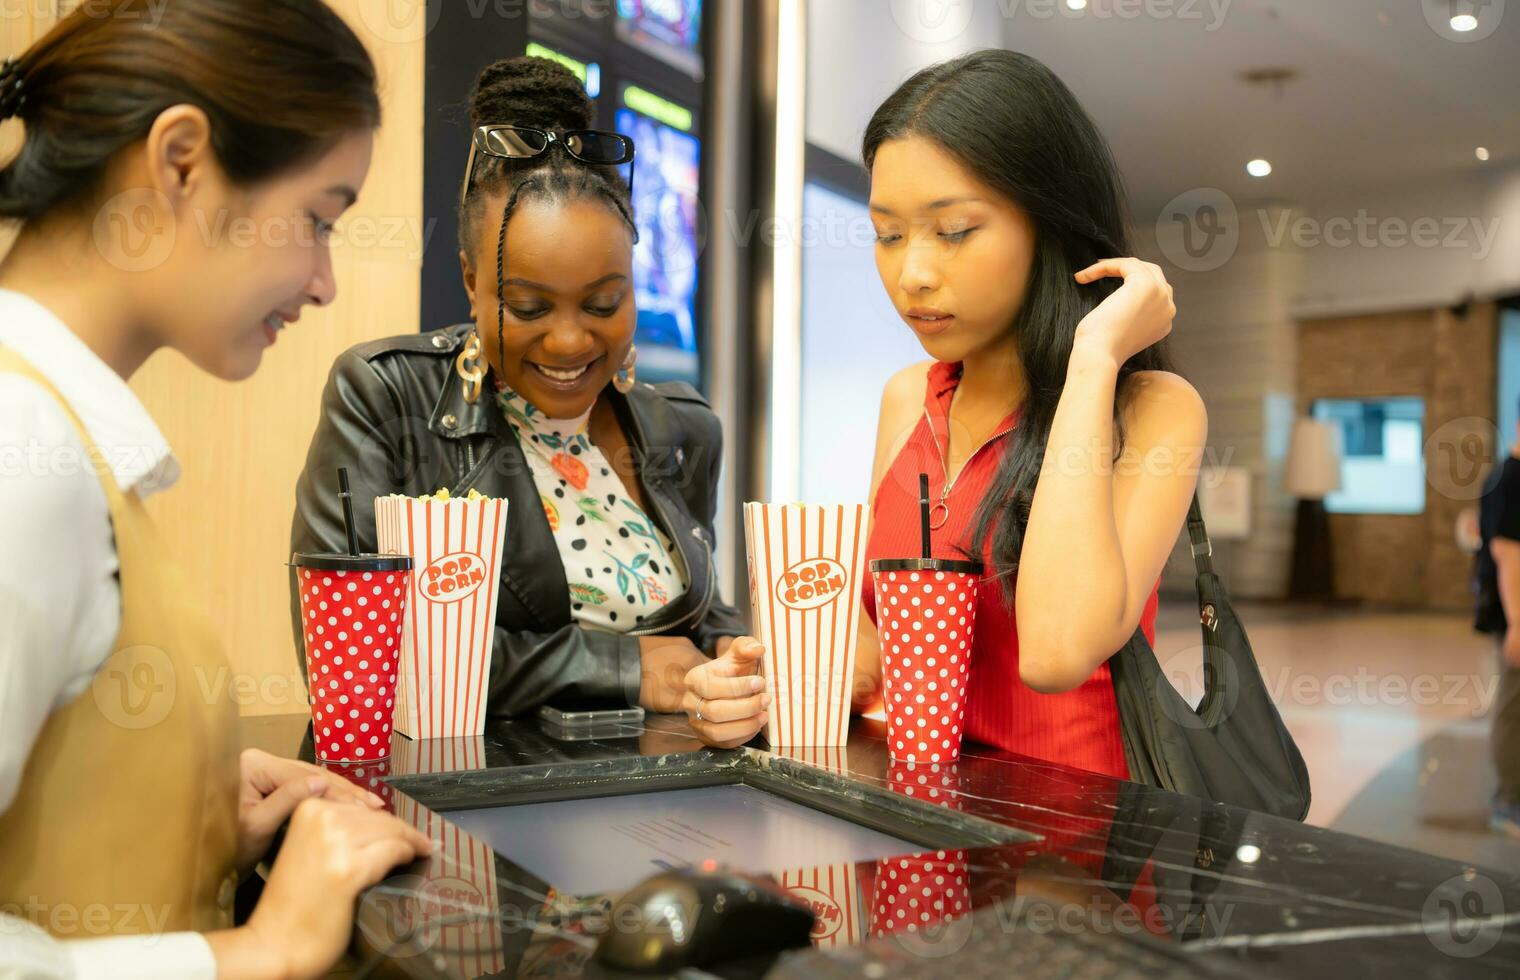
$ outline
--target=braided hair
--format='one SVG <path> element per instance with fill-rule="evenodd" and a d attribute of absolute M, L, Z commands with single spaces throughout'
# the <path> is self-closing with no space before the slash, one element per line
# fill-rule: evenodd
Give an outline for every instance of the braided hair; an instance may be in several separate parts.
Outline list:
<path fill-rule="evenodd" d="M 488 195 L 507 191 L 496 247 L 498 350 L 504 349 L 504 256 L 507 225 L 519 202 L 527 196 L 550 201 L 599 199 L 622 218 L 638 241 L 628 185 L 613 166 L 588 165 L 572 158 L 556 143 L 534 158 L 508 159 L 478 154 L 472 181 L 462 200 L 459 217 L 460 248 L 468 253 L 475 242 L 474 232 Z M 546 58 L 524 56 L 495 62 L 480 72 L 470 100 L 471 129 L 485 125 L 514 125 L 556 131 L 590 128 L 595 111 L 579 80 L 566 67 Z"/>

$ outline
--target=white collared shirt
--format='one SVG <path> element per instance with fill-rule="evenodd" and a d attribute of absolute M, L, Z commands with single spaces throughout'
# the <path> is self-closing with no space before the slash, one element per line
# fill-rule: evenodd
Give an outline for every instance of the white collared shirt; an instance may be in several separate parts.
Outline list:
<path fill-rule="evenodd" d="M 0 813 L 13 803 L 28 756 L 47 717 L 84 691 L 109 654 L 121 623 L 118 562 L 106 496 L 75 428 L 54 397 L 30 379 L 0 373 L 0 573 Z M 119 487 L 143 498 L 172 486 L 181 472 L 164 437 L 130 386 L 48 310 L 22 293 L 0 289 L 0 345 L 14 351 L 54 385 L 78 416 Z M 0 907 L 0 980 L 110 977 L 214 978 L 217 970 L 208 943 L 197 933 L 59 941 Z"/>

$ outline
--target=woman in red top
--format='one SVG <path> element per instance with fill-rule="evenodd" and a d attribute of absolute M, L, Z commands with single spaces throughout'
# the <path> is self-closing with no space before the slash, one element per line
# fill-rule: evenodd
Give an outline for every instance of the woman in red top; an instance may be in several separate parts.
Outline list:
<path fill-rule="evenodd" d="M 1153 640 L 1158 578 L 1185 519 L 1206 437 L 1206 413 L 1196 390 L 1170 369 L 1164 343 L 1175 312 L 1171 289 L 1158 267 L 1130 257 L 1119 178 L 1105 143 L 1071 92 L 1041 63 L 1018 53 L 988 50 L 927 68 L 906 81 L 874 114 L 863 140 L 879 274 L 897 310 L 934 360 L 905 369 L 887 382 L 882 401 L 872 485 L 871 559 L 918 554 L 918 473 L 929 474 L 936 557 L 980 557 L 987 569 L 979 593 L 964 726 L 968 738 L 1021 754 L 1122 777 L 1128 776 L 1107 660 L 1141 626 Z M 872 589 L 866 582 L 855 705 L 865 711 L 880 699 L 880 667 Z"/>

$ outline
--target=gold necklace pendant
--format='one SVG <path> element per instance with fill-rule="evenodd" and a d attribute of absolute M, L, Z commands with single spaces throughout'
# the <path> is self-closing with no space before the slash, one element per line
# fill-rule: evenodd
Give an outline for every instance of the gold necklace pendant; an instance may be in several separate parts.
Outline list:
<path fill-rule="evenodd" d="M 950 509 L 943 498 L 931 509 L 930 518 L 930 525 L 931 529 L 937 530 L 943 527 L 948 520 L 950 515 Z"/>

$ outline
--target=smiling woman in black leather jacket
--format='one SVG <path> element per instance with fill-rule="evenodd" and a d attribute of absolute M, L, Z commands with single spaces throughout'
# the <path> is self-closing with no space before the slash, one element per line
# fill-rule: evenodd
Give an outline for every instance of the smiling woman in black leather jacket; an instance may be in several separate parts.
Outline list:
<path fill-rule="evenodd" d="M 637 383 L 631 255 L 635 238 L 626 185 L 613 167 L 589 165 L 566 152 L 566 143 L 538 141 L 539 154 L 511 159 L 477 152 L 461 203 L 461 262 L 475 322 L 363 344 L 339 357 L 323 395 L 322 415 L 298 487 L 291 547 L 302 552 L 342 551 L 346 538 L 333 480 L 339 466 L 348 467 L 362 550 L 375 550 L 374 497 L 388 494 L 479 493 L 509 499 L 507 540 L 488 691 L 490 716 L 518 715 L 546 703 L 561 707 L 620 707 L 638 704 L 654 712 L 687 712 L 700 736 L 714 745 L 740 745 L 764 726 L 767 697 L 755 672 L 762 649 L 746 632 L 744 618 L 719 597 L 712 548 L 722 436 L 717 418 L 697 390 L 682 383 Z M 562 134 L 588 128 L 592 109 L 575 77 L 552 61 L 522 57 L 487 67 L 476 83 L 471 112 L 474 126 L 514 125 Z"/>

